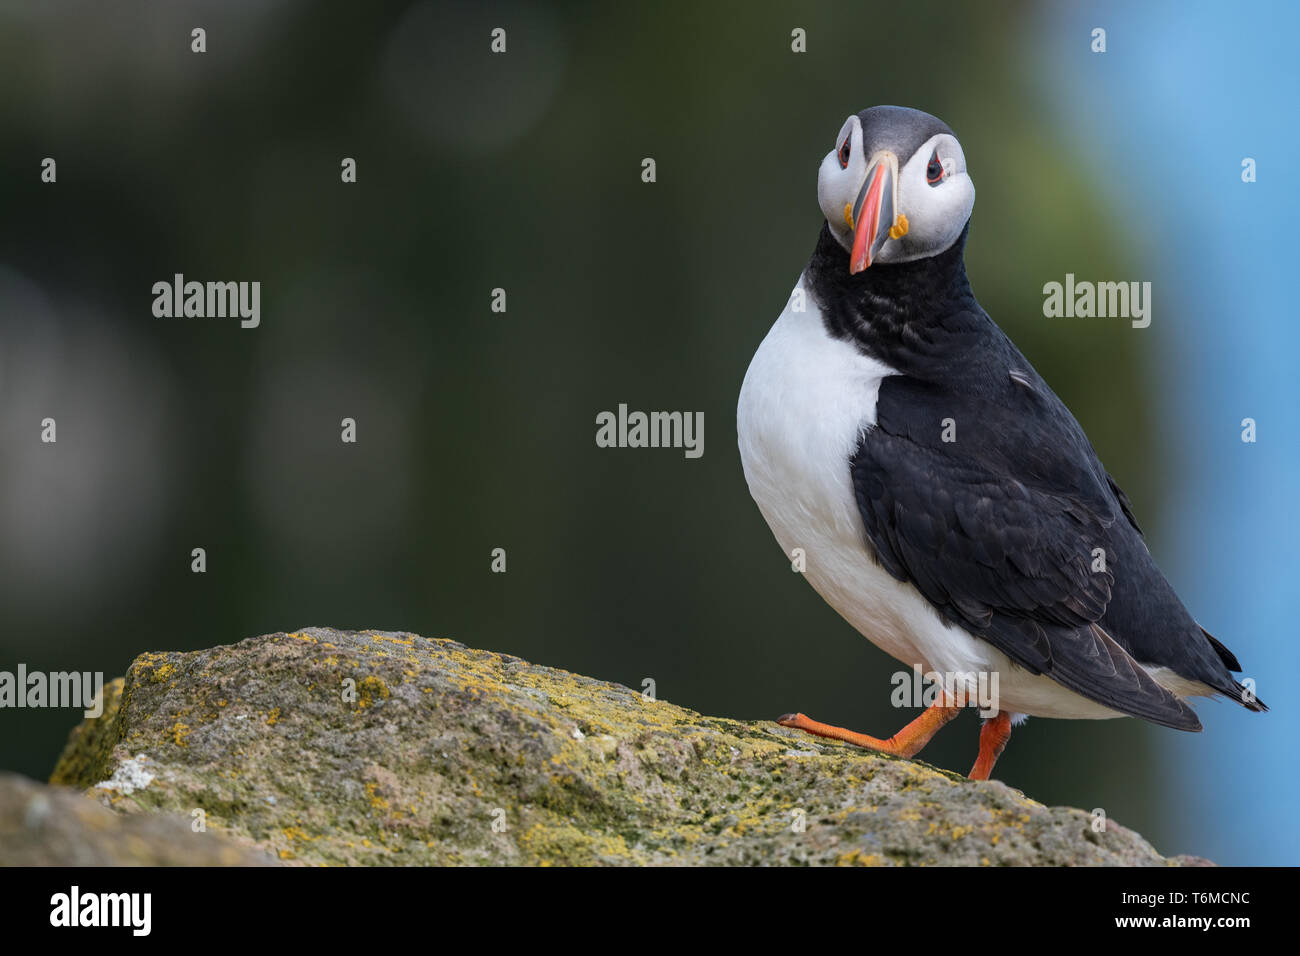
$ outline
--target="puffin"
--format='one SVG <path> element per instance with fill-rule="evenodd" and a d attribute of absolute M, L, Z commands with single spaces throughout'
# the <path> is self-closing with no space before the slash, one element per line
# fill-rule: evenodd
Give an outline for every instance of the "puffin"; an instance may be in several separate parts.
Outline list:
<path fill-rule="evenodd" d="M 848 116 L 819 169 L 816 194 L 824 218 L 814 250 L 784 309 L 753 356 L 740 391 L 736 416 L 739 452 L 748 489 L 780 546 L 823 599 L 877 648 L 931 679 L 929 704 L 896 735 L 880 739 L 791 713 L 777 719 L 780 725 L 905 758 L 915 757 L 939 729 L 976 702 L 982 721 L 972 779 L 987 780 L 1015 725 L 1030 716 L 1064 719 L 1135 717 L 1184 732 L 1203 729 L 1188 700 L 1219 695 L 1258 713 L 1268 708 L 1232 675 L 1242 670 L 1232 651 L 1196 623 L 1152 558 L 1127 496 L 1105 468 L 1073 414 L 975 299 L 962 259 L 976 193 L 961 144 L 946 123 L 918 109 L 879 105 Z"/>

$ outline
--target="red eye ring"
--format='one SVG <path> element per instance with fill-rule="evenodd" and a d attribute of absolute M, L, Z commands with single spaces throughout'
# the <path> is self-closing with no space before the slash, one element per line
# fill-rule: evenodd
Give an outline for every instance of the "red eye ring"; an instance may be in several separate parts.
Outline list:
<path fill-rule="evenodd" d="M 926 169 L 927 183 L 933 186 L 938 184 L 944 177 L 946 172 L 938 156 L 936 149 L 929 162 Z"/>
<path fill-rule="evenodd" d="M 851 133 L 850 136 L 846 136 L 838 151 L 838 158 L 841 168 L 847 168 L 851 152 Z"/>

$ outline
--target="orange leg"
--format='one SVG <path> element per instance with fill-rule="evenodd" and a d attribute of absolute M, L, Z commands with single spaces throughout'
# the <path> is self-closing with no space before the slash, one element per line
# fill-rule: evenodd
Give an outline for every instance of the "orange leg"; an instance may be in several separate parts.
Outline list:
<path fill-rule="evenodd" d="M 939 729 L 959 714 L 961 707 L 945 705 L 942 700 L 928 707 L 916 718 L 896 734 L 886 740 L 876 738 L 812 720 L 801 713 L 787 714 L 776 720 L 779 725 L 802 730 L 813 735 L 840 740 L 869 749 L 908 758 L 920 752 Z"/>
<path fill-rule="evenodd" d="M 979 755 L 969 775 L 970 779 L 985 780 L 989 778 L 995 763 L 1005 747 L 1011 733 L 1010 714 L 1003 712 L 990 719 L 985 720 L 981 728 Z"/>

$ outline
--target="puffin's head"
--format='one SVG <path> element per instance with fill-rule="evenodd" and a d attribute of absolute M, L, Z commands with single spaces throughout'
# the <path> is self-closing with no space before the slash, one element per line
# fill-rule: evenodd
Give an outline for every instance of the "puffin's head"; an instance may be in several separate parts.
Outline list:
<path fill-rule="evenodd" d="M 935 117 L 917 110 L 891 106 L 877 106 L 847 117 L 834 146 L 822 162 L 818 177 L 818 200 L 832 234 L 850 254 L 850 273 L 857 273 L 877 263 L 896 263 L 934 256 L 950 248 L 963 231 L 973 208 L 975 193 L 960 144 L 948 126 Z"/>

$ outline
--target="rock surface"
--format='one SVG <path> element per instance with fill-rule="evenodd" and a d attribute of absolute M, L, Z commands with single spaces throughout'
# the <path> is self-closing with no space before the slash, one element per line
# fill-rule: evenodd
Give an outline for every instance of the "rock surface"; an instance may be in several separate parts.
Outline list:
<path fill-rule="evenodd" d="M 203 809 L 209 829 L 264 848 L 283 861 L 313 864 L 537 864 L 1164 865 L 1204 861 L 1162 857 L 1140 836 L 1113 823 L 1101 834 L 1082 810 L 1045 807 L 998 782 L 976 783 L 918 762 L 876 755 L 832 741 L 818 741 L 770 723 L 706 717 L 617 685 L 436 639 L 401 633 L 310 630 L 264 636 L 205 651 L 141 654 L 124 678 L 106 687 L 105 715 L 75 729 L 51 782 L 76 786 L 128 819 Z"/>

